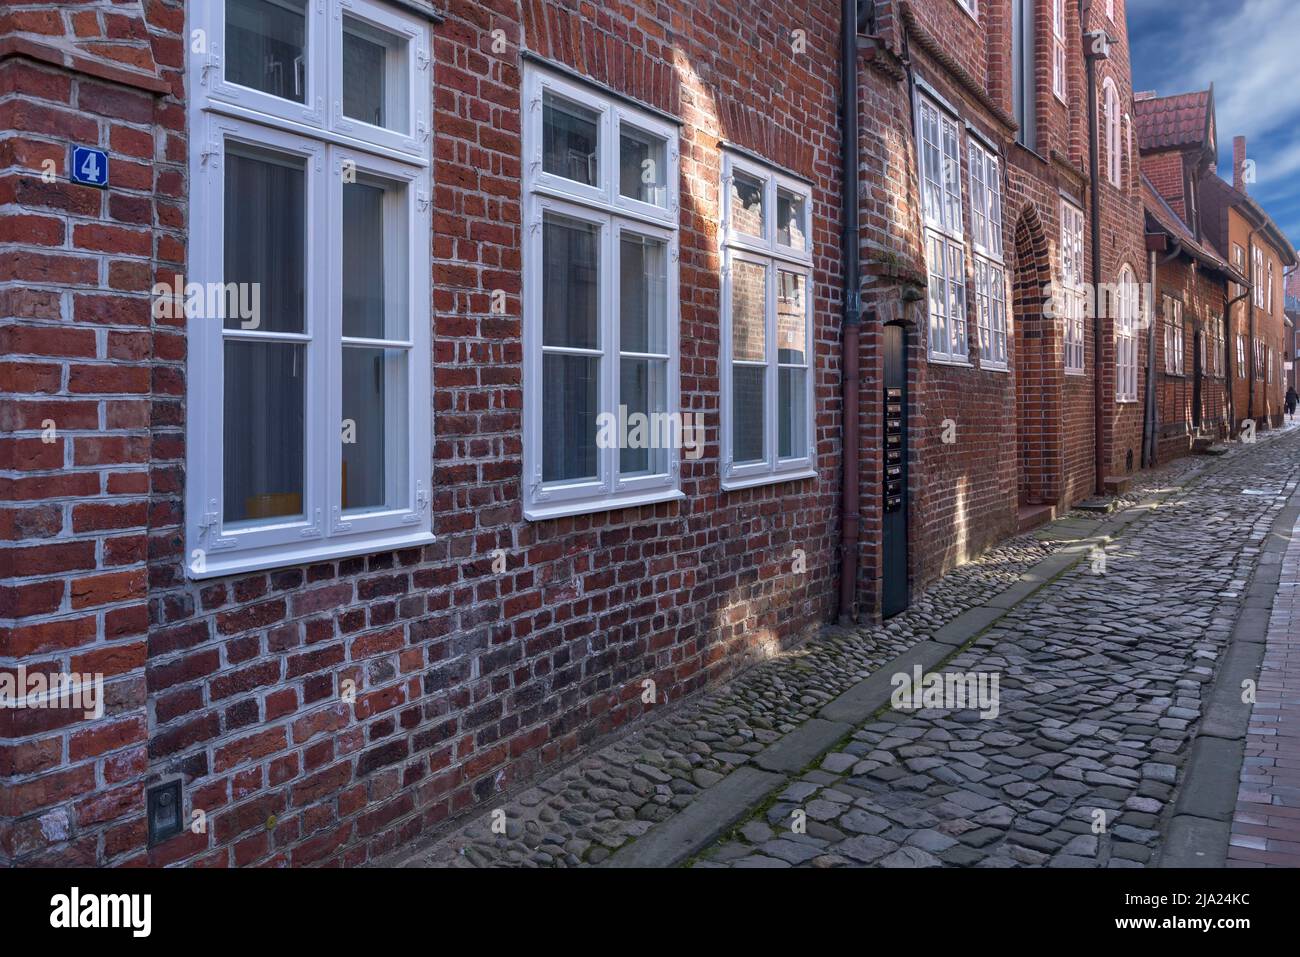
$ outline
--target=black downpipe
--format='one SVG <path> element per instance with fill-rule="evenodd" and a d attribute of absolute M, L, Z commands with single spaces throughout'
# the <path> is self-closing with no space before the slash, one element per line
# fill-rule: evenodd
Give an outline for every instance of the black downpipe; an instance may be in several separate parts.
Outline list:
<path fill-rule="evenodd" d="M 858 193 L 858 88 L 857 65 L 858 0 L 842 0 L 841 21 L 841 154 L 840 158 L 843 271 L 842 390 L 842 476 L 841 578 L 838 617 L 845 624 L 856 616 L 856 587 L 861 518 L 860 513 L 859 449 L 860 369 L 859 360 L 861 319 L 859 261 L 860 223 Z"/>
<path fill-rule="evenodd" d="M 1085 59 L 1087 67 L 1089 124 L 1089 164 L 1091 204 L 1091 241 L 1093 297 L 1094 381 L 1094 452 L 1095 494 L 1104 495 L 1106 472 L 1104 439 L 1105 407 L 1102 310 L 1098 301 L 1102 284 L 1101 245 L 1099 148 L 1098 140 L 1097 91 L 1096 63 L 1100 59 L 1104 59 L 1107 54 L 1096 52 L 1092 36 L 1084 32 Z M 1080 27 L 1085 23 L 1090 0 L 1079 0 Z"/>

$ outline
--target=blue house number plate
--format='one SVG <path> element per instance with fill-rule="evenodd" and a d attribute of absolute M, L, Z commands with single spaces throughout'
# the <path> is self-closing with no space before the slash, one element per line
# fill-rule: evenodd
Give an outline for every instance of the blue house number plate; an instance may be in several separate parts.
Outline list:
<path fill-rule="evenodd" d="M 103 150 L 87 147 L 73 147 L 71 170 L 71 178 L 73 182 L 99 187 L 107 187 L 109 178 L 107 153 Z"/>

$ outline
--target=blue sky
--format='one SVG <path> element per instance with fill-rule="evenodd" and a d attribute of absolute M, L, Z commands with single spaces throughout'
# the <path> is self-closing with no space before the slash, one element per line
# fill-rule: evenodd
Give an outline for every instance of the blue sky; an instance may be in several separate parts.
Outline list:
<path fill-rule="evenodd" d="M 1300 247 L 1300 106 L 1300 0 L 1127 0 L 1127 16 L 1133 67 L 1134 90 L 1154 90 L 1163 95 L 1201 90 L 1214 83 L 1218 129 L 1220 174 L 1231 182 L 1232 137 L 1245 134 L 1249 157 L 1255 161 L 1257 181 L 1248 188 L 1295 244 Z"/>

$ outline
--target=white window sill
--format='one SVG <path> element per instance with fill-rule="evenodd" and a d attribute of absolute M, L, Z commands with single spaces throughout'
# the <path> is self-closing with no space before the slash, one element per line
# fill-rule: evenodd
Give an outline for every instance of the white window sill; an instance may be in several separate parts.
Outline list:
<path fill-rule="evenodd" d="M 197 573 L 187 561 L 186 574 L 191 580 L 202 580 L 271 569 L 288 568 L 368 554 L 401 550 L 431 544 L 437 539 L 428 529 L 385 537 L 370 537 L 353 541 L 340 540 L 293 548 L 277 546 L 262 551 L 224 554 L 207 552 L 204 556 L 205 568 Z"/>
<path fill-rule="evenodd" d="M 987 362 L 981 362 L 981 370 L 986 371 L 1004 374 L 1009 374 L 1009 368 L 1006 364 Z"/>
<path fill-rule="evenodd" d="M 1082 378 L 1087 375 L 1086 371 L 1082 369 L 1072 369 L 1066 368 L 1063 373 L 1067 376 Z"/>
<path fill-rule="evenodd" d="M 541 521 L 586 514 L 594 514 L 626 508 L 631 508 L 685 499 L 685 493 L 678 489 L 662 489 L 653 491 L 589 499 L 563 501 L 552 504 L 535 504 L 524 507 L 524 518 L 528 521 Z"/>
<path fill-rule="evenodd" d="M 815 468 L 807 468 L 794 471 L 774 472 L 741 478 L 729 479 L 723 479 L 720 484 L 723 491 L 735 491 L 767 485 L 816 478 L 818 474 Z"/>
<path fill-rule="evenodd" d="M 938 355 L 930 354 L 927 359 L 930 364 L 941 365 L 963 368 L 973 368 L 972 363 L 968 360 L 964 360 Z"/>
<path fill-rule="evenodd" d="M 1138 401 L 1135 397 L 1122 397 L 1124 398 L 1117 397 L 1115 401 L 1117 404 L 1126 405 L 1136 405 Z"/>

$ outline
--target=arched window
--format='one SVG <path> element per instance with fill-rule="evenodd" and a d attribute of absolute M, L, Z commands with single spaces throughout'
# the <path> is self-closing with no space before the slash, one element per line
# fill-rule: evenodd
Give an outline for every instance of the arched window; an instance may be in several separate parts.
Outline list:
<path fill-rule="evenodd" d="M 1138 375 L 1138 347 L 1137 332 L 1139 323 L 1140 293 L 1133 271 L 1127 264 L 1121 270 L 1114 300 L 1116 305 L 1114 319 L 1116 354 L 1116 400 L 1120 402 L 1133 402 L 1137 401 Z"/>
<path fill-rule="evenodd" d="M 1122 162 L 1119 95 L 1113 80 L 1106 78 L 1103 85 L 1104 135 L 1107 175 L 1108 180 L 1117 187 L 1122 185 Z"/>

